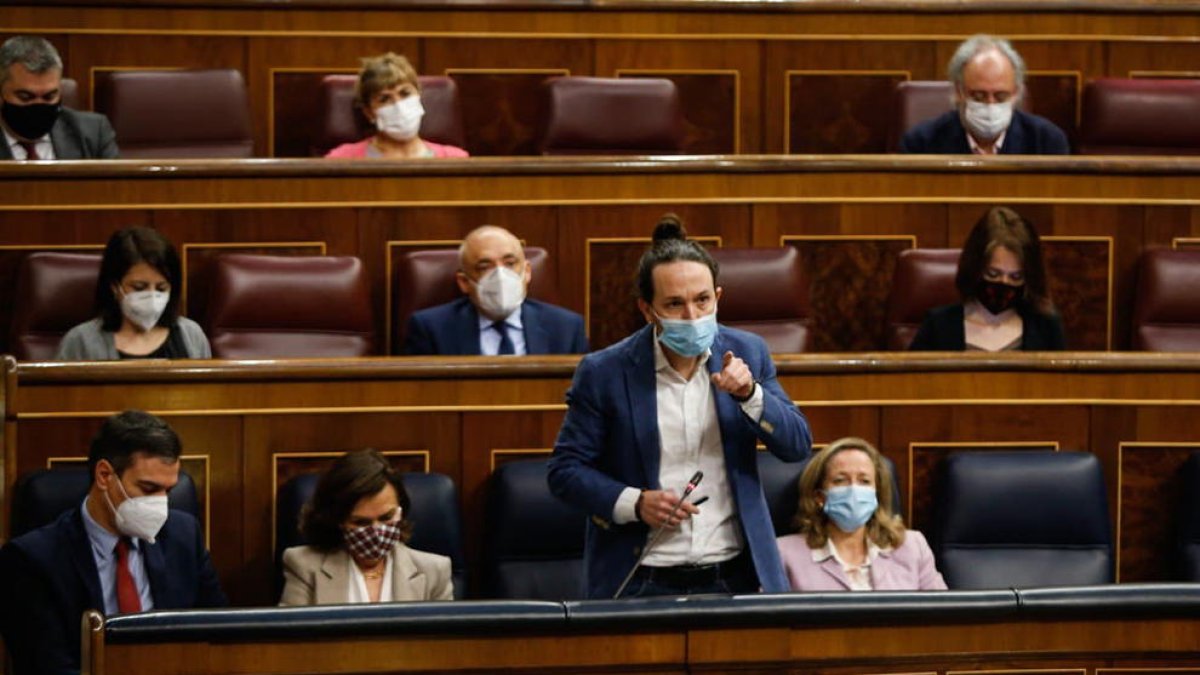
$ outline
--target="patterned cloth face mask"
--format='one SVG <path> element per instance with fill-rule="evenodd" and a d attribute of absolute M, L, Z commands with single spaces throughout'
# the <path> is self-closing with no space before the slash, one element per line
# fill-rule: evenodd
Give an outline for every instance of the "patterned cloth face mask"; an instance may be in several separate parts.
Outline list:
<path fill-rule="evenodd" d="M 348 551 L 357 560 L 367 562 L 382 560 L 392 548 L 402 539 L 403 533 L 400 526 L 400 520 L 398 516 L 395 521 L 388 523 L 381 523 L 345 530 L 344 539 Z"/>

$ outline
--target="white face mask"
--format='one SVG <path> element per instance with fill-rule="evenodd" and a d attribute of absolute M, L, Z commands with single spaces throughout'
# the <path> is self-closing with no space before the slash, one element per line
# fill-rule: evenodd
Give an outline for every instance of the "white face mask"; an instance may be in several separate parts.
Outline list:
<path fill-rule="evenodd" d="M 156 325 L 161 317 L 169 301 L 170 293 L 156 290 L 145 290 L 123 293 L 121 300 L 122 312 L 126 318 L 144 331 L 148 331 Z"/>
<path fill-rule="evenodd" d="M 398 141 L 407 141 L 415 138 L 418 134 L 424 111 L 419 95 L 413 94 L 393 103 L 383 106 L 375 110 L 375 121 L 377 129 L 391 138 Z"/>
<path fill-rule="evenodd" d="M 153 544 L 158 533 L 167 520 L 169 511 L 167 495 L 130 497 L 115 473 L 113 477 L 125 498 L 120 507 L 114 508 L 111 500 L 105 491 L 105 498 L 114 514 L 116 527 L 122 534 L 132 538 L 139 538 Z"/>
<path fill-rule="evenodd" d="M 520 308 L 526 294 L 524 275 L 506 267 L 500 266 L 491 271 L 478 282 L 471 281 L 476 285 L 479 308 L 485 315 L 494 320 L 504 319 Z"/>
<path fill-rule="evenodd" d="M 964 125 L 975 139 L 986 141 L 991 141 L 999 137 L 1010 125 L 1014 109 L 1012 100 L 1001 103 L 987 104 L 971 100 L 967 100 L 962 116 Z"/>

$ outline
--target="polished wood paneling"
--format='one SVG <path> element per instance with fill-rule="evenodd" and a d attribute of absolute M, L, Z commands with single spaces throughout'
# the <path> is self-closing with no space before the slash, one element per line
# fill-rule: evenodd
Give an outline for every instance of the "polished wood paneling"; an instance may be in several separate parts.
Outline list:
<path fill-rule="evenodd" d="M 909 79 L 909 72 L 886 72 L 787 71 L 786 153 L 822 154 L 842 152 L 857 153 L 884 153 L 888 151 L 888 134 L 893 118 L 893 101 L 897 85 Z"/>
<path fill-rule="evenodd" d="M 1161 562 L 1173 560 L 1177 553 L 1175 537 L 1176 518 L 1163 513 L 1162 504 L 1176 504 L 1183 493 L 1197 488 L 1193 485 L 1183 485 L 1179 478 L 1179 470 L 1190 455 L 1200 451 L 1200 436 L 1195 443 L 1162 443 L 1146 442 L 1122 443 L 1119 447 L 1119 476 L 1118 528 L 1114 540 L 1120 553 L 1119 562 L 1120 580 L 1125 581 L 1160 581 L 1174 578 L 1177 571 Z"/>

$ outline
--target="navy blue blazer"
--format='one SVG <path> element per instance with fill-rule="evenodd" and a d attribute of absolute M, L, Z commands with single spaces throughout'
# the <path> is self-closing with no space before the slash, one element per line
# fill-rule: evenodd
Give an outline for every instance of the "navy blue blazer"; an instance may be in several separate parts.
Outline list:
<path fill-rule="evenodd" d="M 79 673 L 81 616 L 88 609 L 104 610 L 101 585 L 80 509 L 77 505 L 49 524 L 18 537 L 0 549 L 0 625 L 17 674 Z M 172 509 L 154 544 L 140 542 L 155 609 L 182 609 L 198 607 L 219 607 L 228 604 L 204 544 L 203 532 L 193 515 Z"/>
<path fill-rule="evenodd" d="M 415 312 L 410 318 L 403 353 L 410 355 L 480 355 L 479 312 L 468 297 L 464 296 L 451 302 Z M 521 313 L 527 353 L 531 355 L 587 353 L 588 346 L 582 315 L 556 306 L 527 298 L 522 304 Z"/>
<path fill-rule="evenodd" d="M 611 521 L 614 506 L 623 488 L 662 489 L 659 480 L 661 449 L 657 419 L 654 349 L 658 348 L 650 324 L 618 343 L 581 359 L 567 396 L 568 410 L 557 439 L 548 472 L 549 487 L 555 495 L 593 515 L 587 526 L 584 572 L 587 597 L 611 598 L 647 540 L 648 527 L 639 522 L 618 525 Z M 763 390 L 764 413 L 757 423 L 746 416 L 731 396 L 717 392 L 715 396 L 727 475 L 743 531 L 763 590 L 771 593 L 790 590 L 776 546 L 772 522 L 757 471 L 757 440 L 761 440 L 773 454 L 790 463 L 809 455 L 812 440 L 806 419 L 779 385 L 766 343 L 756 335 L 721 325 L 711 350 L 707 369 L 714 373 L 721 369 L 723 352 L 730 351 L 744 360 Z"/>
<path fill-rule="evenodd" d="M 972 154 L 966 136 L 966 131 L 957 110 L 951 110 L 937 117 L 914 126 L 905 133 L 900 142 L 900 152 L 920 154 Z M 1000 154 L 1033 154 L 1044 155 L 1057 154 L 1064 155 L 1070 152 L 1067 138 L 1063 131 L 1045 118 L 1014 109 L 1013 117 L 1000 150 Z"/>

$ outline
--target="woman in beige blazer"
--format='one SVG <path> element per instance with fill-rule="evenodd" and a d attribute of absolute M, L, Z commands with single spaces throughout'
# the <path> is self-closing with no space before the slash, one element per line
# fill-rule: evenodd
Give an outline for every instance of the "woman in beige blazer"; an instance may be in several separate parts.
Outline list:
<path fill-rule="evenodd" d="M 374 449 L 351 451 L 338 459 L 319 481 L 312 498 L 302 511 L 300 529 L 311 545 L 288 548 L 283 557 L 285 584 L 280 604 L 285 606 L 427 600 L 451 600 L 453 596 L 450 558 L 412 549 L 405 544 L 411 533 L 411 525 L 404 517 L 410 503 L 399 473 Z"/>

